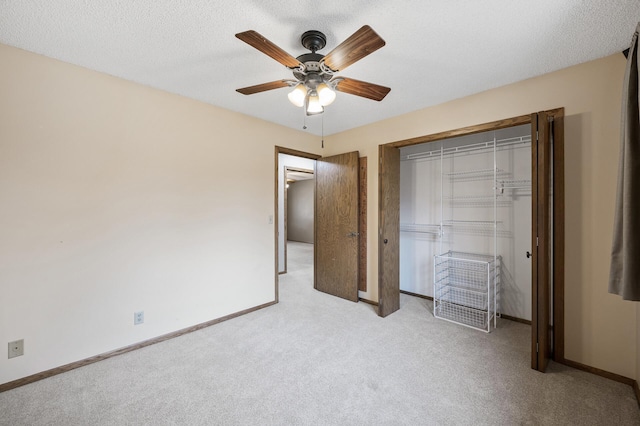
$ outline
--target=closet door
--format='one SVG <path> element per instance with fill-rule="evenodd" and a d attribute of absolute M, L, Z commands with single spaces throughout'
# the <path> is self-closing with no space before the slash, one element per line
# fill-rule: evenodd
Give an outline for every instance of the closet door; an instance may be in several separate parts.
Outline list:
<path fill-rule="evenodd" d="M 552 257 L 553 237 L 552 231 L 553 203 L 551 188 L 553 184 L 552 177 L 553 156 L 552 137 L 551 133 L 553 117 L 544 112 L 532 114 L 532 248 L 532 350 L 531 365 L 533 369 L 544 372 L 551 357 L 552 349 L 551 339 L 552 335 L 551 324 Z"/>

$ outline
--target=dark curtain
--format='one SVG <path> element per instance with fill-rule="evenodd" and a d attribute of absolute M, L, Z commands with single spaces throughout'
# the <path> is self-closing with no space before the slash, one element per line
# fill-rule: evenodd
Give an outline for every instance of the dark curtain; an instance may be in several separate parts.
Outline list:
<path fill-rule="evenodd" d="M 609 285 L 609 292 L 620 295 L 624 300 L 640 301 L 640 123 L 638 83 L 639 79 L 638 54 L 638 35 L 640 28 L 640 22 L 633 37 L 628 54 L 622 97 L 621 138 L 613 239 Z"/>

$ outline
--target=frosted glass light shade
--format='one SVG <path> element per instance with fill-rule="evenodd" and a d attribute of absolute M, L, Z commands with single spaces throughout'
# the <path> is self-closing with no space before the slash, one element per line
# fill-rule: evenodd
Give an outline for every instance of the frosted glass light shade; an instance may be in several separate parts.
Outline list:
<path fill-rule="evenodd" d="M 309 115 L 321 114 L 324 110 L 323 106 L 321 105 L 320 100 L 318 94 L 314 89 L 309 94 L 307 100 L 306 114 Z"/>
<path fill-rule="evenodd" d="M 336 99 L 336 93 L 325 83 L 321 83 L 317 88 L 317 92 L 319 97 L 320 105 L 325 106 L 329 105 Z"/>
<path fill-rule="evenodd" d="M 307 91 L 306 87 L 302 84 L 298 84 L 288 95 L 288 97 L 291 103 L 298 107 L 303 107 L 305 102 L 306 94 L 307 96 Z"/>

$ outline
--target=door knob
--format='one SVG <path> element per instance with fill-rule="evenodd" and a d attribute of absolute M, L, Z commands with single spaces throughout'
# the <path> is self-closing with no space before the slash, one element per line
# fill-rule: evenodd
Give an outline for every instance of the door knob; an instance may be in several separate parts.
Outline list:
<path fill-rule="evenodd" d="M 385 244 L 389 243 L 388 242 L 388 239 L 384 239 L 383 242 Z"/>

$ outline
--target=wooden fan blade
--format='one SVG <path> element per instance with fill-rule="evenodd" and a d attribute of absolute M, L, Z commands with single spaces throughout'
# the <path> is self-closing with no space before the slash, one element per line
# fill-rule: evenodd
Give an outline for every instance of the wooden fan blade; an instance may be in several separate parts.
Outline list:
<path fill-rule="evenodd" d="M 238 89 L 236 91 L 242 94 L 247 95 L 253 94 L 266 91 L 280 88 L 285 87 L 289 87 L 290 85 L 288 80 L 280 80 L 276 81 L 271 82 Z"/>
<path fill-rule="evenodd" d="M 264 53 L 289 68 L 295 68 L 300 66 L 301 64 L 298 60 L 270 41 L 255 31 L 251 30 L 243 32 L 234 35 L 239 39 L 250 45 L 260 51 Z"/>
<path fill-rule="evenodd" d="M 385 41 L 369 26 L 365 25 L 335 48 L 324 57 L 324 62 L 331 70 L 336 71 L 342 70 L 352 64 L 377 50 L 385 45 Z"/>
<path fill-rule="evenodd" d="M 336 90 L 354 95 L 359 96 L 378 101 L 380 101 L 390 92 L 390 88 L 366 82 L 348 78 L 341 78 L 335 88 Z"/>

